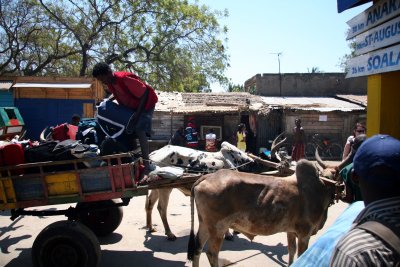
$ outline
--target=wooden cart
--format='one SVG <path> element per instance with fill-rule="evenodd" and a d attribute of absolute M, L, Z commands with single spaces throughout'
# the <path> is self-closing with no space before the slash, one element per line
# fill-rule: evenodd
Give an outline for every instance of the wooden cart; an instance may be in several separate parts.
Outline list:
<path fill-rule="evenodd" d="M 122 206 L 128 205 L 131 198 L 137 196 L 147 195 L 148 190 L 169 187 L 178 187 L 192 183 L 199 178 L 199 175 L 185 175 L 181 179 L 173 180 L 162 180 L 146 185 L 137 185 L 141 166 L 141 158 L 134 159 L 133 153 L 123 153 L 114 155 L 65 161 L 30 163 L 0 168 L 0 210 L 10 210 L 12 221 L 22 215 L 43 216 L 65 215 L 67 219 L 50 224 L 39 233 L 32 246 L 32 260 L 34 266 L 98 266 L 100 259 L 100 245 L 96 236 L 102 236 L 110 234 L 120 225 L 123 215 Z M 70 207 L 64 210 L 59 210 L 52 208 L 40 210 L 31 209 L 34 207 L 68 203 L 76 203 L 75 207 Z M 89 168 L 82 167 L 83 162 L 94 161 L 101 162 L 101 166 Z"/>

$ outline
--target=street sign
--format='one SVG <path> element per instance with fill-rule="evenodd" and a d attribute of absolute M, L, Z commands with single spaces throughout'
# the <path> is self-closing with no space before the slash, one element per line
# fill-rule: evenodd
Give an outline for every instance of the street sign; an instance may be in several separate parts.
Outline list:
<path fill-rule="evenodd" d="M 348 72 L 346 78 L 363 76 L 381 73 L 400 70 L 400 44 L 398 45 L 365 54 L 351 59 L 347 61 Z"/>
<path fill-rule="evenodd" d="M 355 54 L 360 55 L 384 47 L 398 43 L 400 43 L 400 16 L 399 16 L 385 23 L 367 31 L 355 37 Z"/>
<path fill-rule="evenodd" d="M 381 24 L 390 19 L 396 16 L 400 15 L 400 0 L 386 0 L 382 1 L 379 1 L 375 4 L 350 20 L 346 23 L 349 25 L 350 29 L 347 36 L 347 39 L 353 38 L 353 37 L 366 31 L 371 28 Z"/>

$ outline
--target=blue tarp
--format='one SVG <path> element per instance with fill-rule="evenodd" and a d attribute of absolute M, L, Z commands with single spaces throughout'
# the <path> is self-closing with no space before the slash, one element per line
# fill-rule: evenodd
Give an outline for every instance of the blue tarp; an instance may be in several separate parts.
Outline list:
<path fill-rule="evenodd" d="M 337 0 L 337 7 L 338 13 L 340 13 L 348 9 L 364 4 L 373 1 L 371 0 Z"/>
<path fill-rule="evenodd" d="M 353 222 L 357 216 L 364 207 L 364 201 L 357 201 L 348 206 L 344 212 L 338 217 L 330 228 L 319 238 L 295 261 L 291 267 L 328 267 L 330 262 L 331 255 L 335 246 L 342 236 L 349 231 L 351 227 Z"/>

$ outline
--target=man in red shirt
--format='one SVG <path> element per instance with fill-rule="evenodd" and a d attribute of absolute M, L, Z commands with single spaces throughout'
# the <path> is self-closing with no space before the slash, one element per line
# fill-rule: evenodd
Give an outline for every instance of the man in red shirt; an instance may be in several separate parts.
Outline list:
<path fill-rule="evenodd" d="M 144 180 L 149 172 L 149 149 L 148 138 L 151 133 L 152 116 L 158 99 L 154 89 L 141 80 L 137 75 L 129 72 L 113 72 L 108 64 L 104 63 L 99 63 L 94 66 L 92 74 L 98 80 L 107 85 L 107 91 L 113 94 L 113 98 L 117 100 L 119 104 L 132 109 L 134 113 L 130 119 L 126 128 L 126 132 L 129 134 L 135 132 L 138 137 L 142 153 L 142 157 L 144 161 L 145 166 L 144 175 Z"/>

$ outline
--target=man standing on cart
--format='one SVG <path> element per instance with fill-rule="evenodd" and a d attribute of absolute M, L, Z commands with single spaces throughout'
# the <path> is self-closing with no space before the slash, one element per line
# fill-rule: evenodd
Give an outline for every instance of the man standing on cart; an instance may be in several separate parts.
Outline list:
<path fill-rule="evenodd" d="M 126 127 L 126 132 L 129 134 L 135 132 L 139 140 L 140 145 L 145 168 L 143 172 L 144 176 L 141 178 L 146 179 L 149 172 L 149 149 L 148 138 L 151 134 L 152 118 L 155 106 L 158 100 L 157 96 L 154 89 L 143 81 L 136 75 L 130 72 L 121 71 L 119 72 L 113 72 L 108 64 L 102 62 L 95 65 L 92 74 L 98 80 L 107 85 L 107 91 L 113 94 L 113 98 L 117 100 L 119 104 L 131 108 L 134 112 Z"/>

